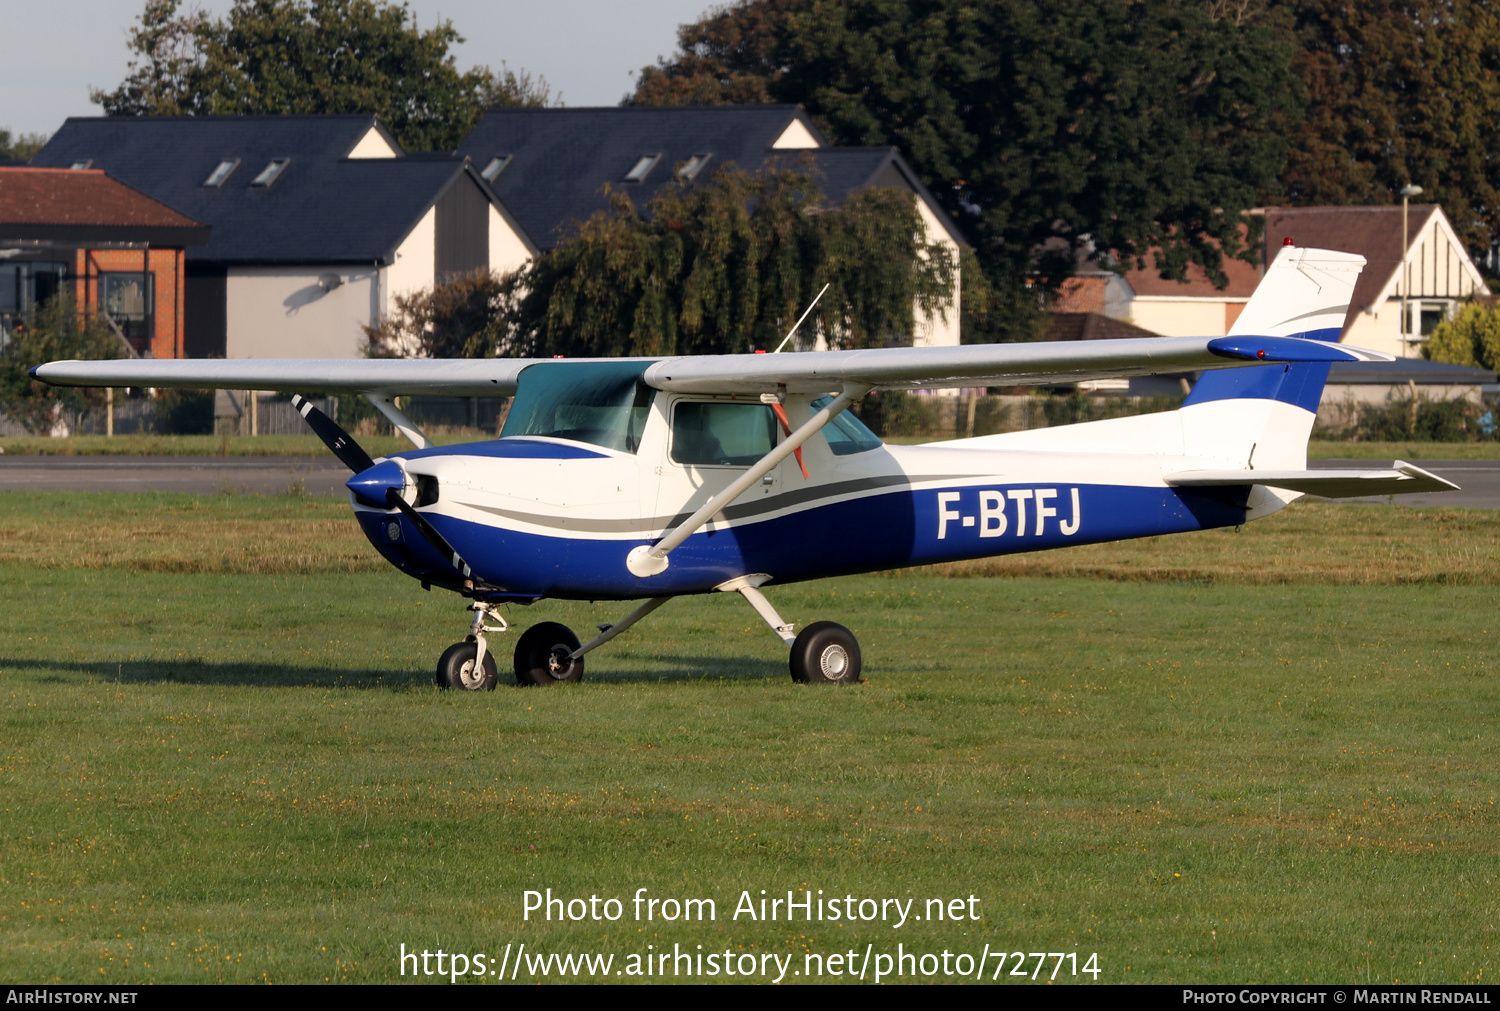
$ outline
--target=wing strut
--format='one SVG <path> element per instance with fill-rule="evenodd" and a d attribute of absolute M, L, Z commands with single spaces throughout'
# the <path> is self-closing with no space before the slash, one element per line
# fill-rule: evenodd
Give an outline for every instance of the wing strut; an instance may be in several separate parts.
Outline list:
<path fill-rule="evenodd" d="M 408 416 L 397 407 L 393 395 L 377 392 L 365 392 L 364 395 L 368 401 L 388 419 L 395 429 L 408 439 L 417 449 L 431 448 L 433 444 Z"/>
<path fill-rule="evenodd" d="M 744 492 L 800 447 L 813 435 L 856 400 L 868 393 L 872 386 L 848 382 L 838 396 L 737 479 L 654 545 L 640 545 L 627 555 L 626 566 L 631 573 L 641 578 L 659 574 L 668 568 L 667 555 Z"/>

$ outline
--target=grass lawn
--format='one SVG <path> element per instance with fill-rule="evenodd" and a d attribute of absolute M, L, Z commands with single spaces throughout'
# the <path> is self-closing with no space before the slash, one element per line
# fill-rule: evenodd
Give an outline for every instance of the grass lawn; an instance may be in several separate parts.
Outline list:
<path fill-rule="evenodd" d="M 364 561 L 343 505 L 322 500 L 175 496 L 0 496 L 0 808 L 0 977 L 19 982 L 397 981 L 399 947 L 500 956 L 509 943 L 534 952 L 640 954 L 666 949 L 790 957 L 788 983 L 808 953 L 1023 951 L 1097 953 L 1102 982 L 1488 982 L 1500 969 L 1497 945 L 1500 764 L 1495 513 L 1301 505 L 1244 530 L 1158 539 L 1144 556 L 1113 546 L 1050 553 L 1060 575 L 952 570 L 847 578 L 768 591 L 789 620 L 837 619 L 861 636 L 867 684 L 833 691 L 792 686 L 781 648 L 741 600 L 720 596 L 677 600 L 589 658 L 589 679 L 577 688 L 442 694 L 429 684 L 437 653 L 463 630 L 459 602 Z M 858 899 L 977 899 L 979 919 L 792 923 L 731 918 L 742 890 L 774 897 L 802 888 Z M 522 892 L 550 887 L 556 896 L 623 900 L 617 922 L 522 920 Z M 635 920 L 630 901 L 639 887 L 650 897 L 715 899 L 714 921 Z M 546 603 L 513 612 L 511 621 L 563 620 L 579 631 L 622 614 L 621 605 Z"/>

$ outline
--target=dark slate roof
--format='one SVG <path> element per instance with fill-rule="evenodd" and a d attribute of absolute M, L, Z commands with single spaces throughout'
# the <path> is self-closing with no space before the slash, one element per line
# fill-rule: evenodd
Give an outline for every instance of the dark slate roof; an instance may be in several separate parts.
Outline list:
<path fill-rule="evenodd" d="M 512 158 L 491 186 L 536 243 L 547 248 L 567 238 L 571 225 L 607 207 L 606 185 L 627 193 L 639 207 L 673 179 L 678 167 L 698 154 L 712 156 L 693 184 L 706 182 L 715 170 L 730 162 L 753 172 L 772 161 L 793 166 L 805 158 L 816 168 L 827 196 L 837 202 L 862 185 L 907 185 L 923 196 L 956 240 L 963 240 L 894 148 L 859 148 L 773 149 L 772 145 L 794 121 L 800 121 L 821 144 L 822 137 L 799 105 L 743 105 L 739 106 L 495 109 L 486 114 L 458 149 L 481 169 L 498 155 Z M 625 182 L 625 176 L 643 155 L 663 156 L 642 183 Z"/>
<path fill-rule="evenodd" d="M 107 175 L 103 171 L 0 166 L 0 239 L 62 243 L 136 243 L 177 247 L 206 244 L 211 229 Z"/>
<path fill-rule="evenodd" d="M 345 156 L 372 127 L 385 131 L 371 114 L 306 116 L 69 118 L 31 164 L 63 168 L 82 160 L 196 220 L 212 225 L 209 245 L 188 251 L 188 261 L 249 265 L 389 262 L 397 245 L 460 174 L 473 170 L 453 155 L 350 160 Z M 290 158 L 286 170 L 268 187 L 251 187 L 250 182 L 273 159 Z M 205 180 L 221 161 L 236 158 L 241 162 L 220 188 L 204 187 Z"/>
<path fill-rule="evenodd" d="M 1399 358 L 1393 363 L 1372 362 L 1331 364 L 1328 383 L 1343 385 L 1404 385 L 1409 381 L 1422 385 L 1484 385 L 1497 383 L 1497 375 L 1495 371 L 1415 358 Z"/>
<path fill-rule="evenodd" d="M 1123 320 L 1111 318 L 1099 313 L 1085 312 L 1054 312 L 1047 315 L 1046 341 L 1156 338 L 1160 335 Z"/>

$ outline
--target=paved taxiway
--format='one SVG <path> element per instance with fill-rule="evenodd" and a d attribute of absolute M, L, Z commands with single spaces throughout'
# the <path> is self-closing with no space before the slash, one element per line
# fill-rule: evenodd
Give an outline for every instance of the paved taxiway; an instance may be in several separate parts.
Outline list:
<path fill-rule="evenodd" d="M 349 471 L 333 457 L 180 457 L 24 456 L 0 456 L 0 490 L 107 491 L 130 492 L 161 491 L 196 493 L 285 494 L 298 487 L 307 495 L 343 494 Z M 1381 504 L 1500 508 L 1500 460 L 1413 460 L 1415 464 L 1461 486 L 1460 492 L 1370 497 L 1346 501 Z M 1314 468 L 1378 469 L 1389 466 L 1389 461 L 1351 460 L 1316 460 L 1309 465 Z"/>
<path fill-rule="evenodd" d="M 317 495 L 342 493 L 350 471 L 334 457 L 124 456 L 14 456 L 0 456 L 0 490 L 145 492 L 158 491 L 193 493 L 286 494 L 300 486 L 302 493 Z"/>
<path fill-rule="evenodd" d="M 1461 490 L 1438 493 L 1376 496 L 1342 500 L 1350 503 L 1390 504 L 1412 506 L 1442 506 L 1472 508 L 1500 508 L 1500 460 L 1409 460 L 1415 465 L 1458 485 Z M 1388 468 L 1392 461 L 1325 459 L 1310 461 L 1310 468 L 1373 470 Z"/>

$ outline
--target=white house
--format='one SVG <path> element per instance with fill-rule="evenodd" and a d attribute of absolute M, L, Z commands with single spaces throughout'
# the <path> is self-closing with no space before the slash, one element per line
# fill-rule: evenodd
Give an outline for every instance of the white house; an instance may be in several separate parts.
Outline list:
<path fill-rule="evenodd" d="M 1412 205 L 1408 210 L 1408 241 L 1402 249 L 1402 206 L 1264 208 L 1265 227 L 1264 262 L 1289 239 L 1296 245 L 1361 253 L 1367 261 L 1346 317 L 1341 341 L 1405 357 L 1416 357 L 1427 334 L 1463 300 L 1488 292 L 1482 277 L 1439 205 Z M 1168 336 L 1223 335 L 1234 322 L 1259 282 L 1264 267 L 1229 259 L 1224 266 L 1230 282 L 1223 290 L 1214 287 L 1200 268 L 1190 267 L 1184 282 L 1163 279 L 1153 266 L 1128 271 L 1123 280 L 1130 290 L 1121 308 L 1138 326 Z M 1407 325 L 1402 327 L 1403 293 L 1407 310 Z"/>
<path fill-rule="evenodd" d="M 373 325 L 392 310 L 396 297 L 477 269 L 513 270 L 538 250 L 472 165 L 457 155 L 407 155 L 373 115 L 313 116 L 70 118 L 33 161 L 38 166 L 101 168 L 158 200 L 213 226 L 211 242 L 187 252 L 184 349 L 188 357 L 353 357 L 362 354 L 365 325 Z"/>

